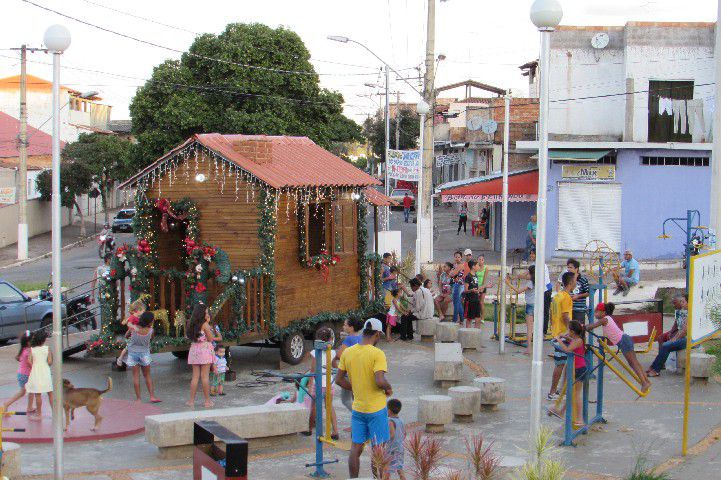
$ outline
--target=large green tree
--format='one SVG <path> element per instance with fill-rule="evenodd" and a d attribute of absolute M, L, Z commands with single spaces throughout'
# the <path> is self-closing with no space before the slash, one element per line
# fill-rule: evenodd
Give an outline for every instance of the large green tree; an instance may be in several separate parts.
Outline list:
<path fill-rule="evenodd" d="M 340 142 L 360 139 L 360 127 L 342 114 L 343 97 L 339 94 L 320 87 L 319 78 L 310 62 L 310 54 L 297 34 L 282 27 L 274 29 L 264 25 L 232 23 L 220 35 L 206 34 L 198 37 L 180 60 L 168 60 L 155 67 L 151 79 L 138 90 L 130 106 L 134 134 L 138 140 L 133 153 L 134 168 L 141 168 L 195 133 L 233 133 L 307 136 L 323 147 L 330 148 Z"/>
<path fill-rule="evenodd" d="M 85 218 L 81 208 L 77 200 L 78 196 L 88 193 L 92 186 L 92 175 L 88 169 L 82 164 L 64 160 L 61 164 L 61 205 L 71 210 L 75 209 L 80 217 L 81 225 L 80 235 L 86 235 Z M 52 197 L 52 175 L 51 170 L 45 170 L 39 174 L 36 180 L 36 185 L 40 194 L 40 200 L 51 201 Z"/>
<path fill-rule="evenodd" d="M 404 150 L 417 149 L 418 145 L 420 129 L 420 123 L 418 115 L 410 109 L 400 109 L 398 112 L 398 119 L 391 117 L 390 122 L 390 148 Z M 364 122 L 363 129 L 363 134 L 370 144 L 374 155 L 379 158 L 381 162 L 385 162 L 385 125 L 383 113 L 379 111 L 374 117 L 370 117 Z M 399 125 L 399 145 L 396 147 L 395 139 L 396 125 Z"/>

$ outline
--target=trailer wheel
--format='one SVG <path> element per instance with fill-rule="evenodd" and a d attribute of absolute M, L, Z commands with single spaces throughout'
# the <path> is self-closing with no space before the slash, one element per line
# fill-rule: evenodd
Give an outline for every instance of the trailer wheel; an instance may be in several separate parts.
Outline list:
<path fill-rule="evenodd" d="M 179 359 L 187 359 L 189 354 L 189 350 L 183 350 L 179 351 L 173 351 L 171 352 L 173 356 Z"/>
<path fill-rule="evenodd" d="M 301 332 L 296 332 L 284 337 L 281 342 L 280 349 L 280 356 L 283 361 L 291 365 L 298 365 L 303 359 L 306 351 L 305 338 Z"/>

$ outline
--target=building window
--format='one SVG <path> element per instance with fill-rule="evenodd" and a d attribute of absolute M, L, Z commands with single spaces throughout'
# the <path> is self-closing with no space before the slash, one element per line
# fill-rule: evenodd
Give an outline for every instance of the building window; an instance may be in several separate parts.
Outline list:
<path fill-rule="evenodd" d="M 648 142 L 692 142 L 692 137 L 689 127 L 685 101 L 693 99 L 694 81 L 649 81 L 648 120 Z M 683 113 L 676 114 L 676 108 L 680 108 Z M 676 100 L 684 101 L 680 105 Z"/>
<path fill-rule="evenodd" d="M 327 241 L 328 229 L 327 227 L 329 214 L 327 203 L 319 203 L 315 204 L 310 204 L 305 207 L 306 223 L 306 241 L 307 257 L 309 258 L 320 254 L 321 251 L 327 249 L 328 242 Z"/>
<path fill-rule="evenodd" d="M 302 210 L 305 217 L 306 255 L 307 259 L 320 254 L 324 250 L 335 254 L 352 253 L 356 251 L 356 235 L 355 231 L 356 219 L 355 203 L 350 202 L 344 203 L 335 203 L 323 202 L 309 204 Z"/>
<path fill-rule="evenodd" d="M 641 156 L 641 165 L 650 166 L 680 166 L 703 167 L 708 167 L 710 164 L 710 157 L 669 157 Z"/>

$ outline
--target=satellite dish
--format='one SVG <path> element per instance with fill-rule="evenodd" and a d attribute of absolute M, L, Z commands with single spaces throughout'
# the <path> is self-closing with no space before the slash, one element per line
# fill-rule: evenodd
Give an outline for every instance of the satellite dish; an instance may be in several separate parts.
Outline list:
<path fill-rule="evenodd" d="M 483 118 L 478 116 L 470 117 L 467 121 L 467 126 L 468 130 L 475 131 L 480 130 L 484 121 Z"/>
<path fill-rule="evenodd" d="M 496 122 L 492 120 L 484 120 L 482 123 L 481 128 L 483 132 L 490 135 L 496 132 L 498 126 L 497 122 Z"/>
<path fill-rule="evenodd" d="M 591 44 L 594 49 L 602 49 L 608 46 L 610 39 L 608 34 L 604 32 L 599 32 L 593 36 L 591 40 Z"/>

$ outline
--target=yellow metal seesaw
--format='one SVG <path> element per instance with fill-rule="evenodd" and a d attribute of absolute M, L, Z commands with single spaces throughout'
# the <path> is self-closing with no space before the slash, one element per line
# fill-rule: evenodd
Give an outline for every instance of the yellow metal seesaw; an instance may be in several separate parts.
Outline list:
<path fill-rule="evenodd" d="M 591 352 L 610 369 L 630 388 L 640 397 L 646 397 L 650 392 L 650 387 L 644 392 L 637 386 L 617 368 L 611 363 L 614 358 L 632 378 L 640 384 L 641 380 L 634 370 L 625 362 L 621 360 L 617 353 L 610 348 L 606 340 L 599 338 L 599 343 L 604 352 L 608 353 L 613 359 L 607 360 L 605 356 L 600 353 L 598 347 L 590 346 Z M 644 352 L 639 353 L 646 353 L 650 350 L 656 335 L 655 327 L 651 333 L 648 344 Z"/>

